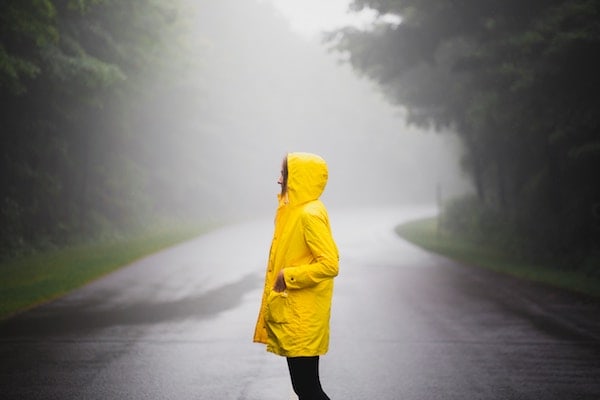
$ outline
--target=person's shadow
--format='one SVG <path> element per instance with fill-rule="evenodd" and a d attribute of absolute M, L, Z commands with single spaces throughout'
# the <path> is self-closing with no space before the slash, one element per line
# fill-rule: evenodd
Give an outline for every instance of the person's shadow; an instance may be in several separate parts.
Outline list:
<path fill-rule="evenodd" d="M 88 299 L 83 303 L 61 305 L 54 303 L 50 303 L 0 322 L 0 339 L 7 340 L 26 337 L 31 338 L 42 336 L 62 336 L 92 331 L 113 326 L 126 326 L 156 324 L 169 321 L 189 319 L 206 319 L 239 305 L 244 294 L 260 287 L 261 277 L 257 274 L 249 274 L 239 280 L 205 292 L 195 297 L 190 297 L 168 302 L 152 302 L 149 298 L 147 302 L 135 303 L 109 309 L 101 307 L 105 299 L 110 298 L 112 293 L 102 293 L 102 296 Z"/>

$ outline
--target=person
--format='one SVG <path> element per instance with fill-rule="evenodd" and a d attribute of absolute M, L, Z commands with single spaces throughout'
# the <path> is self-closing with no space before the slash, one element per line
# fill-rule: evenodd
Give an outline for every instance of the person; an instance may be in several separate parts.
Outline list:
<path fill-rule="evenodd" d="M 329 400 L 322 388 L 319 375 L 319 358 L 329 350 L 329 325 L 334 279 L 338 274 L 339 254 L 332 235 L 327 210 L 319 198 L 324 191 L 328 178 L 327 164 L 320 156 L 309 153 L 288 153 L 283 161 L 281 175 L 278 182 L 281 186 L 281 192 L 278 196 L 279 204 L 276 212 L 274 233 L 269 254 L 262 301 L 254 336 L 254 342 L 266 344 L 267 351 L 286 357 L 292 386 L 299 400 Z"/>

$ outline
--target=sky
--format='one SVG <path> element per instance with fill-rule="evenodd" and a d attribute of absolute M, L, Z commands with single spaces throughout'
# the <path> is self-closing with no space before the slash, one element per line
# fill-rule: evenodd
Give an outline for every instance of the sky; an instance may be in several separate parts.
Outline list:
<path fill-rule="evenodd" d="M 436 203 L 436 187 L 441 186 L 447 196 L 463 191 L 465 187 L 459 164 L 460 148 L 452 134 L 427 132 L 406 126 L 401 109 L 390 104 L 372 82 L 359 76 L 334 53 L 329 52 L 318 37 L 320 29 L 331 29 L 345 23 L 346 1 L 284 0 L 189 0 L 190 31 L 180 45 L 186 49 L 174 49 L 175 57 L 185 57 L 177 62 L 186 68 L 176 74 L 182 81 L 177 91 L 157 98 L 152 112 L 140 116 L 152 145 L 166 180 L 177 181 L 176 190 L 161 189 L 157 196 L 165 195 L 165 202 L 179 201 L 182 208 L 195 207 L 200 215 L 228 213 L 235 215 L 271 214 L 275 206 L 281 160 L 287 152 L 298 151 L 318 153 L 329 163 L 330 177 L 324 197 L 331 207 L 343 207 L 416 203 Z"/>
<path fill-rule="evenodd" d="M 261 0 L 264 2 L 268 2 L 276 8 L 289 23 L 292 31 L 304 37 L 310 38 L 318 36 L 320 32 L 334 29 L 347 25 L 363 26 L 370 23 L 374 17 L 374 12 L 366 11 L 359 13 L 351 13 L 348 11 L 350 0 Z"/>

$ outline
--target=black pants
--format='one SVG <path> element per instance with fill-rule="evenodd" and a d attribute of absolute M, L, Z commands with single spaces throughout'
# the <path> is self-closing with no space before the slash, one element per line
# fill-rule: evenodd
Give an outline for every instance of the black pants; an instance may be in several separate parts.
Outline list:
<path fill-rule="evenodd" d="M 299 357 L 287 358 L 287 361 L 293 388 L 299 400 L 330 400 L 328 396 L 323 392 L 320 382 L 319 373 L 319 356 L 313 357 Z"/>

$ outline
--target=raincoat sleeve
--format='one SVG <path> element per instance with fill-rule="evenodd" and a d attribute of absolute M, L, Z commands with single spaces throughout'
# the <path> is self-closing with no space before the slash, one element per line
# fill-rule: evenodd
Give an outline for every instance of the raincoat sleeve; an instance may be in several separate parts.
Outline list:
<path fill-rule="evenodd" d="M 326 212 L 314 213 L 310 212 L 303 215 L 302 220 L 304 231 L 305 242 L 313 256 L 314 261 L 309 264 L 285 268 L 284 272 L 284 276 L 287 288 L 292 289 L 300 289 L 316 285 L 324 280 L 331 279 L 338 275 L 338 269 L 339 257 L 337 248 L 331 233 Z"/>

